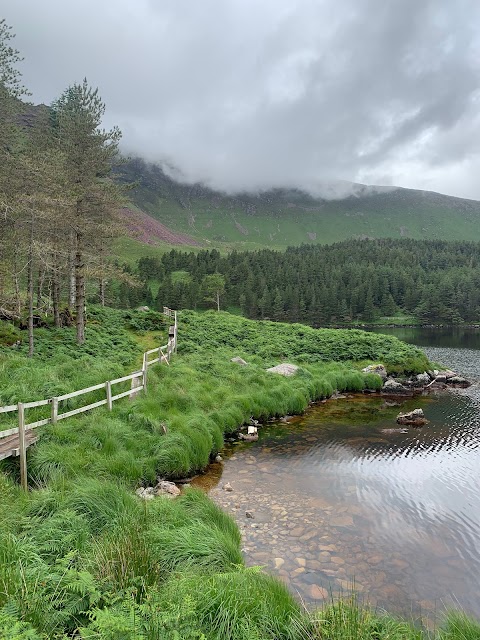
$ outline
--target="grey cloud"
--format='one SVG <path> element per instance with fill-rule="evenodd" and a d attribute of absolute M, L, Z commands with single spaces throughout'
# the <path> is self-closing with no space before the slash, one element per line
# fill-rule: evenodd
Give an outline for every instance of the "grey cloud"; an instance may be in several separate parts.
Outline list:
<path fill-rule="evenodd" d="M 117 0 L 70 2 L 64 0 L 0 0 L 0 9 L 17 34 L 17 44 L 26 58 L 23 68 L 25 79 L 36 100 L 50 102 L 69 84 L 85 77 L 98 86 L 107 106 L 107 124 L 118 124 L 123 131 L 125 149 L 151 160 L 164 161 L 178 167 L 187 180 L 199 180 L 224 190 L 259 189 L 275 186 L 300 186 L 330 196 L 343 191 L 348 181 L 366 181 L 432 189 L 480 199 L 477 172 L 479 161 L 479 45 L 480 4 L 475 0 L 345 0 Z"/>

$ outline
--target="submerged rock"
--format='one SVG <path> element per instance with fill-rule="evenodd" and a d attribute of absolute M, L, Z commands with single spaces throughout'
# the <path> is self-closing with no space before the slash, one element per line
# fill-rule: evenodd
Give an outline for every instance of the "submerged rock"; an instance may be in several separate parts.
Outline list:
<path fill-rule="evenodd" d="M 397 416 L 396 423 L 403 425 L 417 426 L 415 427 L 423 426 L 428 423 L 421 408 L 418 408 L 406 413 L 401 413 Z"/>
<path fill-rule="evenodd" d="M 287 363 L 283 363 L 273 367 L 266 370 L 269 372 L 276 373 L 287 377 L 294 375 L 298 371 L 299 367 L 293 364 Z"/>
<path fill-rule="evenodd" d="M 256 433 L 248 434 L 239 433 L 239 439 L 242 440 L 249 442 L 257 441 L 259 437 L 258 434 L 259 433 L 254 432 Z"/>

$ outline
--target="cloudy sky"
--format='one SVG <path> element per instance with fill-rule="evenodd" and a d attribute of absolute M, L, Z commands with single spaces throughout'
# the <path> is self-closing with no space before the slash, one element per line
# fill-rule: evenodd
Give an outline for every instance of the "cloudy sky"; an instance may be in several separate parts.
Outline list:
<path fill-rule="evenodd" d="M 119 124 L 125 150 L 151 160 L 166 161 L 180 169 L 186 177 L 228 190 L 259 189 L 274 186 L 295 186 L 315 189 L 332 179 L 427 189 L 480 200 L 480 1 L 471 0 L 0 0 L 0 13 L 14 29 L 17 46 L 25 58 L 21 70 L 35 102 L 52 102 L 68 85 L 86 78 L 98 88 L 107 106 L 106 125 Z"/>

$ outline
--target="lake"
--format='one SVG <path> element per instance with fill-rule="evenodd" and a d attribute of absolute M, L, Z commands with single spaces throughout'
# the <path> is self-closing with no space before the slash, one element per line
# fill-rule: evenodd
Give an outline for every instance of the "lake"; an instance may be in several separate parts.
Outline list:
<path fill-rule="evenodd" d="M 389 333 L 423 347 L 429 356 L 477 382 L 471 388 L 404 400 L 358 395 L 316 403 L 302 416 L 261 427 L 259 442 L 237 444 L 223 451 L 224 460 L 195 482 L 209 489 L 212 497 L 237 519 L 244 536 L 243 550 L 248 565 L 261 565 L 287 583 L 306 603 L 320 603 L 332 593 L 350 592 L 352 585 L 362 600 L 389 611 L 432 620 L 447 607 L 456 605 L 480 618 L 480 330 L 385 329 Z M 395 421 L 398 412 L 422 406 L 429 423 L 424 429 L 399 428 Z M 223 490 L 224 483 L 231 483 L 233 492 Z"/>

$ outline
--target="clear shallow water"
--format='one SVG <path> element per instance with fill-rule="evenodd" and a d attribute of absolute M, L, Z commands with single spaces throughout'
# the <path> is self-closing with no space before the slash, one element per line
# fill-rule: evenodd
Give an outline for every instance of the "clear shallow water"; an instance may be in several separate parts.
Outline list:
<path fill-rule="evenodd" d="M 466 390 L 403 402 L 401 410 L 422 406 L 430 424 L 422 429 L 398 430 L 394 419 L 401 408 L 380 397 L 359 396 L 329 401 L 311 408 L 306 414 L 288 424 L 277 424 L 262 428 L 259 442 L 238 445 L 225 453 L 227 460 L 200 481 L 212 485 L 211 496 L 235 515 L 244 533 L 244 551 L 248 564 L 262 564 L 289 584 L 306 602 L 319 602 L 329 591 L 348 590 L 353 578 L 359 593 L 371 603 L 399 613 L 433 617 L 447 606 L 457 605 L 480 617 L 480 388 L 477 384 Z M 468 348 L 426 347 L 429 357 L 442 362 L 470 378 L 480 380 L 480 350 Z M 228 481 L 235 491 L 227 493 L 221 488 Z M 246 511 L 251 511 L 254 518 L 246 518 Z"/>

